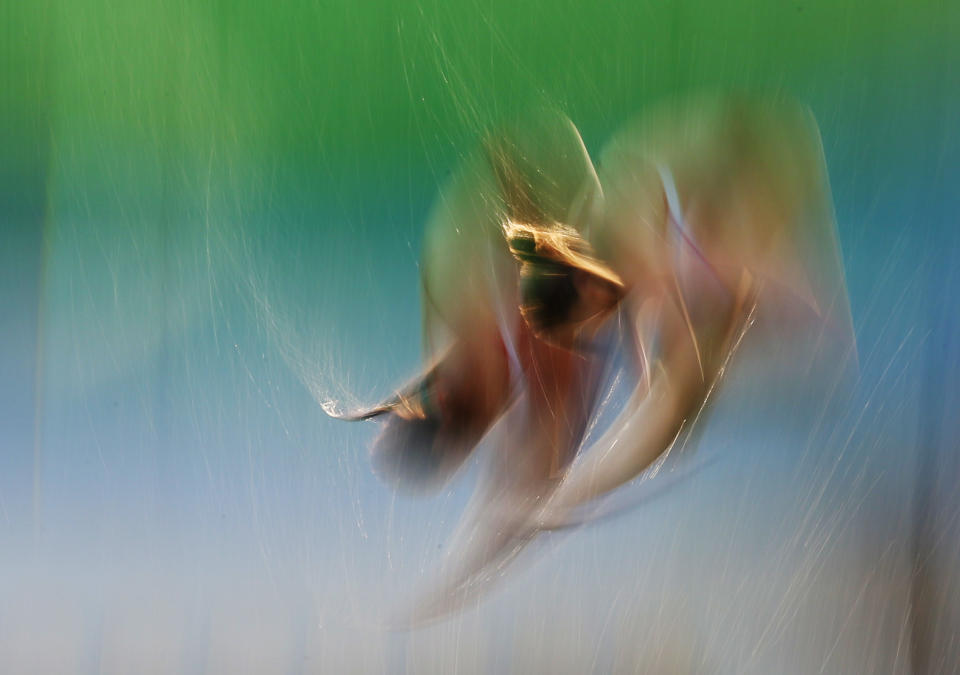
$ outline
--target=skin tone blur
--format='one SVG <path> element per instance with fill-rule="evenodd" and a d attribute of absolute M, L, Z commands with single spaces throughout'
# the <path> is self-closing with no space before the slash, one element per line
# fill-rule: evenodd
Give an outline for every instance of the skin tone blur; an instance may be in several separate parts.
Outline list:
<path fill-rule="evenodd" d="M 707 98 L 661 105 L 627 126 L 607 143 L 596 168 L 570 119 L 548 110 L 491 133 L 442 190 L 428 224 L 423 254 L 424 336 L 428 364 L 424 375 L 382 405 L 347 417 L 384 420 L 372 452 L 376 470 L 402 487 L 423 491 L 444 484 L 480 442 L 490 451 L 486 473 L 446 553 L 437 583 L 400 622 L 408 624 L 432 620 L 462 606 L 488 587 L 539 532 L 585 521 L 584 511 L 645 471 L 690 429 L 710 399 L 759 306 L 776 305 L 813 334 L 852 341 L 825 166 L 814 119 L 800 106 L 783 101 Z M 634 364 L 637 385 L 617 417 L 589 447 L 582 447 L 618 349 Z"/>

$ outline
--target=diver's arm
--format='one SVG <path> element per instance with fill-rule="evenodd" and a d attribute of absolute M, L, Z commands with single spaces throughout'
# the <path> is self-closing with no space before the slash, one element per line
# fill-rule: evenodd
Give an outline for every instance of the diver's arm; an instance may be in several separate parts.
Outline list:
<path fill-rule="evenodd" d="M 654 300 L 660 307 L 653 317 L 644 311 L 653 303 L 648 299 L 641 308 L 627 300 L 627 310 L 640 330 L 635 332 L 635 346 L 643 363 L 642 324 L 647 323 L 655 327 L 660 344 L 659 357 L 652 367 L 644 365 L 650 376 L 641 379 L 624 408 L 602 436 L 583 452 L 583 460 L 575 464 L 553 493 L 538 518 L 539 529 L 562 528 L 578 521 L 576 509 L 636 478 L 668 450 L 686 425 L 694 423 L 749 325 L 756 306 L 758 287 L 749 273 L 741 269 L 739 282 L 733 285 L 731 277 L 724 278 L 723 287 L 737 291 L 702 289 L 695 331 L 682 296 L 664 284 Z"/>
<path fill-rule="evenodd" d="M 648 467 L 668 448 L 681 430 L 686 419 L 696 412 L 705 395 L 712 376 L 701 371 L 701 359 L 696 345 L 687 328 L 681 307 L 672 301 L 665 301 L 659 313 L 659 339 L 662 343 L 662 354 L 649 378 L 649 384 L 640 382 L 622 411 L 609 428 L 585 453 L 582 461 L 574 465 L 550 498 L 545 517 L 547 521 L 562 521 L 567 512 L 630 481 Z"/>

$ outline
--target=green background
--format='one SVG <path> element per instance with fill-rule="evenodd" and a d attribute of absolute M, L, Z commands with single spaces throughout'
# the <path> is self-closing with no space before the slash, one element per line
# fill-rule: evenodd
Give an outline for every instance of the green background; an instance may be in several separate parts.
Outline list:
<path fill-rule="evenodd" d="M 0 669 L 99 672 L 304 672 L 612 670 L 719 672 L 921 672 L 924 663 L 955 664 L 960 617 L 955 438 L 960 353 L 956 307 L 960 163 L 960 4 L 954 2 L 541 2 L 438 1 L 406 2 L 64 2 L 0 0 Z M 418 261 L 422 227 L 438 188 L 487 127 L 538 105 L 558 107 L 578 125 L 594 158 L 615 130 L 661 98 L 705 90 L 778 91 L 808 104 L 821 124 L 863 371 L 854 406 L 816 424 L 745 379 L 737 381 L 708 441 L 727 457 L 655 503 L 620 520 L 573 535 L 544 562 L 524 569 L 478 611 L 402 639 L 372 625 L 415 585 L 428 582 L 478 469 L 432 500 L 399 497 L 371 476 L 364 451 L 376 431 L 327 421 L 317 403 L 374 401 L 416 370 L 419 356 Z"/>

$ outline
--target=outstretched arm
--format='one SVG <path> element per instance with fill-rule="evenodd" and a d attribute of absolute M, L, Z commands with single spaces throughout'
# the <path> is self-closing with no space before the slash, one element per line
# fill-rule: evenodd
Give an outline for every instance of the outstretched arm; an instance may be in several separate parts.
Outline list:
<path fill-rule="evenodd" d="M 576 508 L 606 494 L 638 476 L 670 448 L 677 437 L 698 413 L 722 369 L 726 357 L 738 336 L 734 334 L 736 328 L 742 328 L 750 310 L 751 287 L 749 277 L 745 275 L 738 293 L 709 302 L 713 316 L 701 317 L 695 332 L 681 294 L 667 288 L 660 293 L 660 308 L 655 318 L 660 351 L 659 358 L 653 363 L 648 382 L 640 382 L 622 411 L 609 428 L 584 454 L 582 461 L 574 465 L 551 497 L 542 515 L 542 528 L 549 529 L 567 525 Z M 632 306 L 629 310 L 638 321 L 637 309 Z"/>

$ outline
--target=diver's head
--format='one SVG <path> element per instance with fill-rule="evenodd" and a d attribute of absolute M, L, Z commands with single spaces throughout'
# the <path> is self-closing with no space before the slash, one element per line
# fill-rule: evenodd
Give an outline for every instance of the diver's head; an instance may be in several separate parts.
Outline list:
<path fill-rule="evenodd" d="M 520 264 L 520 308 L 525 321 L 537 336 L 554 343 L 565 343 L 576 329 L 589 320 L 606 314 L 616 306 L 623 294 L 623 283 L 615 272 L 594 256 L 588 243 L 574 229 L 558 224 L 540 225 L 520 224 L 509 220 L 503 229 L 511 252 Z"/>
<path fill-rule="evenodd" d="M 558 110 L 533 110 L 515 124 L 506 125 L 484 139 L 484 151 L 499 194 L 503 234 L 511 252 L 520 264 L 521 311 L 532 331 L 540 337 L 561 346 L 567 346 L 581 324 L 612 309 L 622 296 L 623 282 L 613 270 L 596 256 L 588 240 L 593 226 L 602 218 L 604 207 L 603 189 L 580 134 L 570 119 Z"/>

